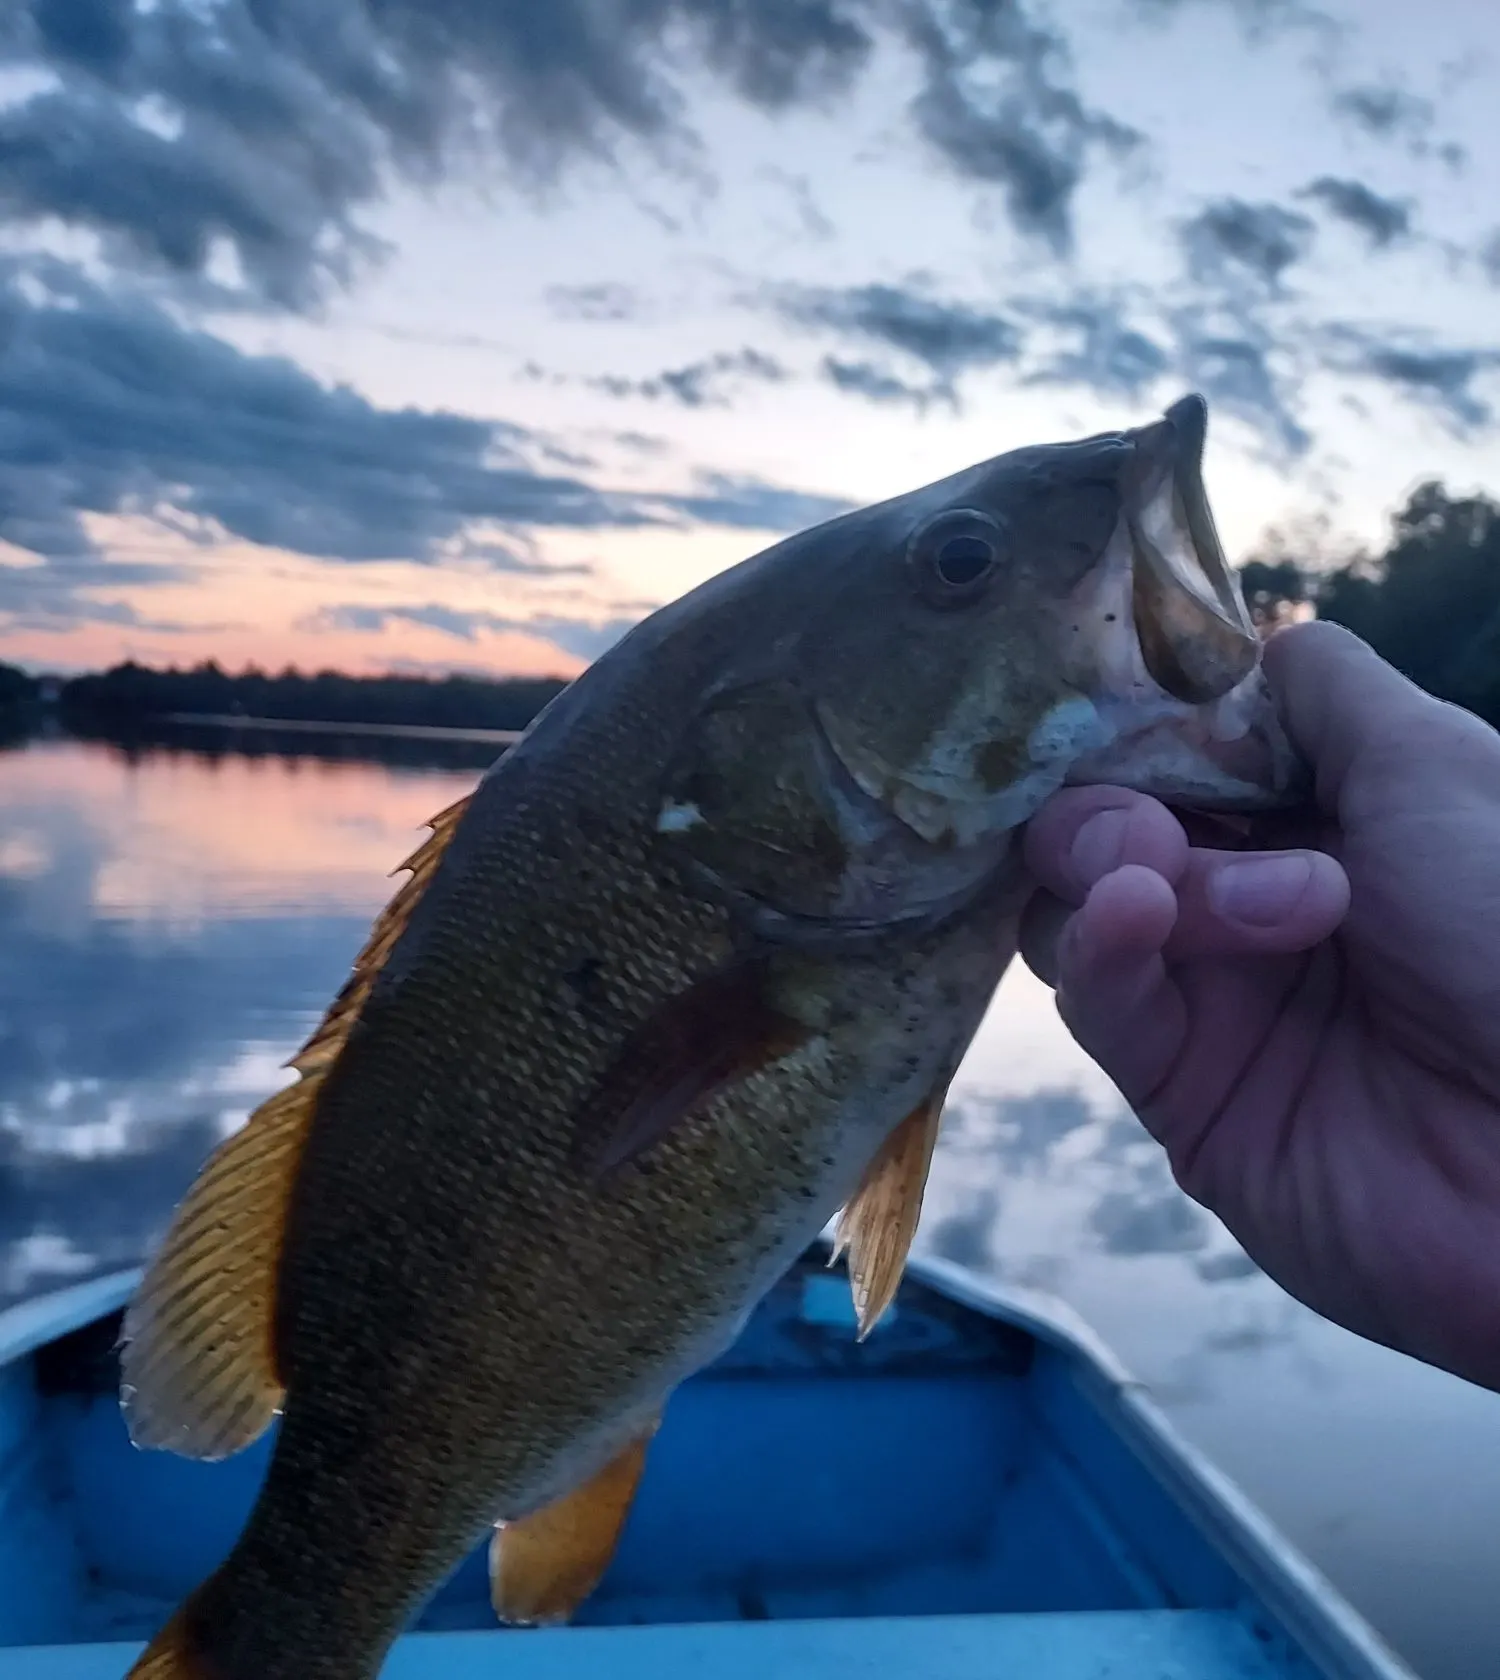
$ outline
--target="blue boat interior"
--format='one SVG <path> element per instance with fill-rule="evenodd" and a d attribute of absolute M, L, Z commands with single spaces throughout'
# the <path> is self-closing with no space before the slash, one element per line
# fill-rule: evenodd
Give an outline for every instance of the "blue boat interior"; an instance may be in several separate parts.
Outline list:
<path fill-rule="evenodd" d="M 415 1628 L 441 1638 L 442 1665 L 411 1667 L 431 1640 L 402 1640 L 388 1673 L 463 1675 L 495 1663 L 495 1638 L 506 1641 L 507 1676 L 605 1672 L 661 1676 L 670 1650 L 723 1676 L 850 1672 L 961 1680 L 972 1676 L 1305 1676 L 1321 1674 L 1140 1445 L 1109 1416 L 1112 1390 L 1066 1349 L 909 1276 L 892 1311 L 863 1344 L 855 1339 L 848 1278 L 816 1247 L 768 1294 L 729 1353 L 683 1386 L 670 1403 L 613 1566 L 570 1630 L 498 1631 L 489 1605 L 482 1547 L 467 1558 L 420 1614 Z M 117 1401 L 116 1309 L 0 1368 L 0 1680 L 63 1680 L 123 1673 L 131 1652 L 228 1550 L 247 1517 L 268 1458 L 270 1440 L 219 1464 L 200 1464 L 130 1445 Z M 663 1636 L 648 1647 L 633 1639 L 598 1647 L 605 1630 L 649 1627 Z M 909 1664 L 888 1666 L 909 1645 Z"/>

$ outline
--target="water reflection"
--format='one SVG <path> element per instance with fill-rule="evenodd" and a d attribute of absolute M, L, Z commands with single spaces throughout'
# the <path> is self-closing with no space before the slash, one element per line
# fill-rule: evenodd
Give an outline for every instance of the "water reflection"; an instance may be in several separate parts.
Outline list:
<path fill-rule="evenodd" d="M 424 821 L 474 784 L 475 763 L 422 764 L 403 746 L 382 758 L 367 739 L 339 751 L 232 753 L 213 743 L 150 750 L 53 739 L 0 753 L 0 1303 L 139 1258 L 153 1243 L 205 1152 L 286 1076 L 281 1066 L 337 986 Z M 1492 1511 L 1500 1502 L 1500 1401 L 1327 1326 L 1270 1284 L 1212 1217 L 1177 1191 L 1159 1150 L 1063 1032 L 1048 992 L 1018 967 L 1007 978 L 955 1086 L 918 1242 L 979 1273 L 1064 1296 L 1103 1335 L 1174 1417 L 1434 1680 L 1500 1671 L 1500 1629 L 1493 1624 Z"/>
<path fill-rule="evenodd" d="M 384 876 L 417 840 L 421 822 L 473 783 L 473 774 L 339 762 L 170 754 L 155 758 L 100 745 L 50 740 L 0 762 L 0 1303 L 91 1272 L 133 1262 L 156 1241 L 171 1208 L 209 1149 L 286 1077 L 281 1065 L 336 988 L 389 885 Z"/>

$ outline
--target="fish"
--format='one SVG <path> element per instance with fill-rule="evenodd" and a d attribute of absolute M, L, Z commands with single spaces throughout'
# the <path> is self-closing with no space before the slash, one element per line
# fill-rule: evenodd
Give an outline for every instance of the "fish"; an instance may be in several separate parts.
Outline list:
<path fill-rule="evenodd" d="M 672 1392 L 731 1345 L 757 1302 L 836 1215 L 863 1336 L 891 1303 L 916 1229 L 947 1092 L 1012 958 L 1028 894 L 1018 831 L 1060 786 L 1110 782 L 1207 811 L 1254 813 L 1304 798 L 1307 770 L 1283 731 L 1259 666 L 1260 642 L 1218 538 L 1202 479 L 1208 406 L 1194 394 L 1142 427 L 1014 449 L 937 482 L 818 524 L 728 569 L 645 619 L 555 698 L 467 796 L 436 816 L 325 1018 L 290 1064 L 297 1074 L 208 1158 L 125 1312 L 120 1400 L 135 1445 L 214 1461 L 278 1428 L 259 1498 L 227 1557 L 169 1618 L 130 1671 L 133 1680 L 369 1680 L 431 1592 L 486 1534 L 496 1614 L 521 1626 L 566 1623 L 605 1575 Z"/>

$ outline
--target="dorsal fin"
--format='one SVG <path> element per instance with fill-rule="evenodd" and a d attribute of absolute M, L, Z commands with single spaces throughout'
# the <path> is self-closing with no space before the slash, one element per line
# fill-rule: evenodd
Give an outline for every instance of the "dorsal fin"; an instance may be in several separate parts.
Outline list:
<path fill-rule="evenodd" d="M 466 796 L 430 820 L 431 836 L 397 869 L 410 873 L 378 917 L 342 989 L 305 1045 L 289 1063 L 300 1079 L 259 1104 L 243 1128 L 215 1150 L 194 1181 L 125 1315 L 121 1357 L 122 1405 L 133 1442 L 207 1460 L 223 1457 L 247 1447 L 267 1428 L 284 1400 L 274 1335 L 277 1275 L 289 1200 L 321 1088 L 346 1042 L 381 968 L 431 880 L 469 802 Z"/>
<path fill-rule="evenodd" d="M 426 826 L 433 832 L 391 874 L 407 871 L 409 875 L 377 917 L 347 981 L 312 1035 L 287 1065 L 306 1075 L 331 1065 L 341 1051 L 379 973 L 430 882 L 473 796 L 468 794 L 433 817 Z"/>

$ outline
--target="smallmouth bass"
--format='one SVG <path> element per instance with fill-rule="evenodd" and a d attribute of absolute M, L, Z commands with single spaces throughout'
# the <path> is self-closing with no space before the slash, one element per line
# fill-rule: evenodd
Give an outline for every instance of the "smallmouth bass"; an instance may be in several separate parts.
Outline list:
<path fill-rule="evenodd" d="M 241 1449 L 282 1418 L 267 1480 L 233 1552 L 164 1627 L 131 1672 L 136 1680 L 369 1680 L 412 1613 L 488 1529 L 495 1609 L 512 1622 L 566 1620 L 608 1566 L 664 1405 L 677 1385 L 728 1347 L 756 1302 L 838 1210 L 863 1332 L 891 1300 L 915 1229 L 946 1092 L 1012 955 L 1026 895 L 1015 832 L 1064 783 L 1113 782 L 1204 809 L 1247 811 L 1295 801 L 1304 779 L 1258 672 L 1259 642 L 1216 536 L 1200 473 L 1207 408 L 1188 397 L 1140 429 L 1018 450 L 778 543 L 649 617 L 559 696 L 467 799 L 440 815 L 319 1029 L 293 1062 L 300 1081 L 272 1097 L 204 1165 L 126 1315 L 121 1400 L 136 1444 L 212 1459 Z"/>

